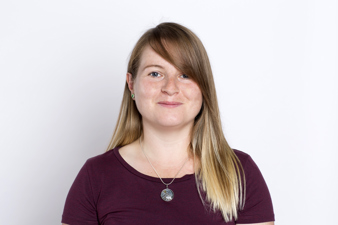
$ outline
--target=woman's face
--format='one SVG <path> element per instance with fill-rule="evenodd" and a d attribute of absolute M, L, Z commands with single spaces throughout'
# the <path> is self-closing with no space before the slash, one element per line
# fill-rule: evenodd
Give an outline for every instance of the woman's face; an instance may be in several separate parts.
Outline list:
<path fill-rule="evenodd" d="M 127 73 L 127 80 L 131 93 L 135 94 L 135 100 L 137 108 L 142 116 L 143 124 L 144 126 L 151 125 L 159 128 L 161 127 L 182 128 L 186 126 L 192 126 L 195 118 L 201 109 L 202 103 L 202 94 L 200 89 L 197 84 L 189 76 L 189 74 L 186 75 L 179 71 L 172 65 L 156 53 L 152 48 L 148 46 L 144 50 L 141 56 L 140 65 L 135 79 L 133 80 L 131 74 Z"/>

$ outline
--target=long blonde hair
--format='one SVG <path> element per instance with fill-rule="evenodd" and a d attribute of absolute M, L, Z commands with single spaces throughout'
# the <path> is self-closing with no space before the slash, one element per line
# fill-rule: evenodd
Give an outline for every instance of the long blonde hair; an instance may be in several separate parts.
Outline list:
<path fill-rule="evenodd" d="M 136 44 L 131 54 L 128 66 L 128 71 L 135 79 L 139 66 L 141 54 L 146 46 L 150 46 L 154 51 L 167 61 L 176 67 L 180 71 L 188 75 L 198 84 L 203 96 L 203 102 L 201 110 L 196 117 L 192 131 L 190 148 L 192 153 L 198 162 L 197 172 L 195 171 L 196 182 L 199 193 L 202 189 L 206 194 L 206 200 L 201 197 L 202 203 L 208 202 L 213 211 L 220 210 L 226 222 L 237 219 L 238 214 L 238 210 L 244 206 L 245 192 L 245 178 L 241 164 L 234 152 L 228 144 L 223 134 L 215 87 L 210 63 L 205 49 L 202 43 L 196 35 L 184 26 L 174 23 L 162 23 L 143 34 Z M 108 150 L 118 146 L 123 146 L 131 143 L 141 137 L 142 133 L 142 118 L 136 107 L 126 83 L 122 102 L 118 119 L 114 133 L 108 148 Z"/>

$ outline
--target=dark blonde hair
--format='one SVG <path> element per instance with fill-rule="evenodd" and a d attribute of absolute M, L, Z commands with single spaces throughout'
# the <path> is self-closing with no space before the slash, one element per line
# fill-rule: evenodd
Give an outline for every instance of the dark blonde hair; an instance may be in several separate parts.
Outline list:
<path fill-rule="evenodd" d="M 190 148 L 197 164 L 195 174 L 198 191 L 203 190 L 206 194 L 206 200 L 214 211 L 220 210 L 226 222 L 230 221 L 237 218 L 239 208 L 242 208 L 244 204 L 244 173 L 238 158 L 228 144 L 223 134 L 215 87 L 213 76 L 208 56 L 204 47 L 200 40 L 192 31 L 181 25 L 174 23 L 162 23 L 143 34 L 136 44 L 131 54 L 128 66 L 128 73 L 132 74 L 134 80 L 137 74 L 142 53 L 145 47 L 149 46 L 159 55 L 178 69 L 178 70 L 192 78 L 198 85 L 202 93 L 203 99 L 203 103 L 200 113 L 196 116 L 194 125 L 191 134 L 191 141 Z M 108 150 L 118 146 L 123 146 L 131 143 L 141 137 L 142 133 L 142 118 L 137 109 L 126 83 L 118 120 L 113 136 L 109 145 Z M 205 200 L 201 197 L 203 204 Z"/>

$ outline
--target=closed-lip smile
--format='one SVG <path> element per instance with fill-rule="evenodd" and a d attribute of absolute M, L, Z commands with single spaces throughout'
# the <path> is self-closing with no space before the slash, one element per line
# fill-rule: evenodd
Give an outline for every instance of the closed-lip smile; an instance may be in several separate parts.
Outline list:
<path fill-rule="evenodd" d="M 179 102 L 169 101 L 161 101 L 159 102 L 158 103 L 158 104 L 164 107 L 170 108 L 174 108 L 179 106 L 183 104 L 184 103 Z"/>

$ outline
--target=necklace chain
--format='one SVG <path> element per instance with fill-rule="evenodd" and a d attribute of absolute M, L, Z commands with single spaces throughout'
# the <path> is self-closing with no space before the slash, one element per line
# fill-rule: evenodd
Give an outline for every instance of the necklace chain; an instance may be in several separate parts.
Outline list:
<path fill-rule="evenodd" d="M 182 166 L 173 179 L 170 183 L 165 183 L 157 172 L 153 165 L 152 164 L 148 157 L 143 149 L 143 147 L 141 143 L 141 137 L 139 140 L 141 149 L 143 153 L 147 159 L 147 160 L 157 175 L 160 179 L 163 184 L 166 185 L 167 189 L 169 185 L 173 183 L 173 182 L 176 178 L 180 171 L 181 171 L 188 160 L 188 158 L 187 158 Z"/>

